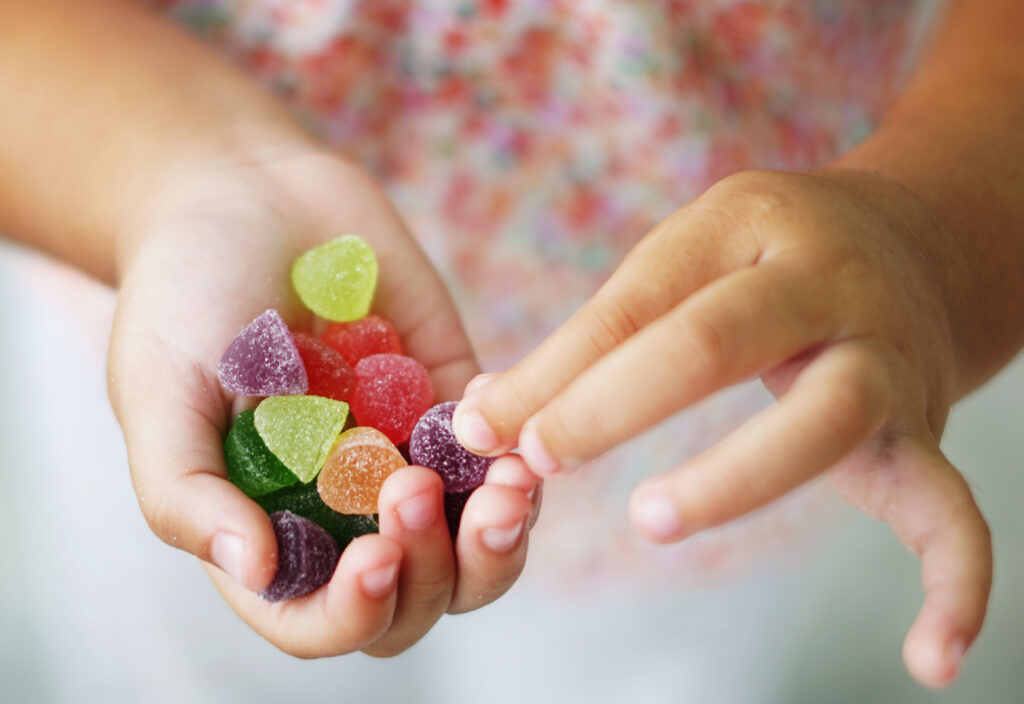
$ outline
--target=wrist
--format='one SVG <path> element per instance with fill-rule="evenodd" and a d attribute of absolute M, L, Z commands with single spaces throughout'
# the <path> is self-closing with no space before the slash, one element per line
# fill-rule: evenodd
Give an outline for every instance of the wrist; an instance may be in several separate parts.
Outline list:
<path fill-rule="evenodd" d="M 986 381 L 1014 355 L 1024 340 L 1024 307 L 1019 303 L 1024 275 L 1024 247 L 992 225 L 991 213 L 971 215 L 972 210 L 984 207 L 986 187 L 980 182 L 972 186 L 964 183 L 963 174 L 949 173 L 947 177 L 916 164 L 913 147 L 901 151 L 898 140 L 880 139 L 848 154 L 820 173 L 827 178 L 847 183 L 869 207 L 883 215 L 912 255 L 920 274 L 931 282 L 946 325 L 952 359 L 951 377 L 953 401 L 963 397 Z M 990 198 L 992 209 L 999 204 Z"/>
<path fill-rule="evenodd" d="M 296 238 L 297 247 L 303 245 L 302 237 L 306 229 L 300 225 L 312 209 L 330 207 L 330 199 L 352 190 L 357 181 L 362 189 L 369 180 L 358 167 L 324 148 L 306 136 L 271 130 L 261 126 L 243 125 L 197 142 L 158 166 L 146 189 L 131 199 L 133 206 L 123 212 L 114 245 L 115 267 L 118 281 L 122 278 L 141 247 L 169 232 L 178 237 L 184 228 L 202 228 L 205 221 L 230 219 L 246 230 L 275 230 Z"/>

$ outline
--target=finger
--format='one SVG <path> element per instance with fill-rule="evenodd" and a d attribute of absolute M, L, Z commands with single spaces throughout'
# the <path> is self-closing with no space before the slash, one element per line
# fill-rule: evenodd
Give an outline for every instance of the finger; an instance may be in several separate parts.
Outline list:
<path fill-rule="evenodd" d="M 267 586 L 274 575 L 276 543 L 267 514 L 226 480 L 222 444 L 229 420 L 230 397 L 222 391 L 214 369 L 233 336 L 258 313 L 272 305 L 290 320 L 301 320 L 300 306 L 289 291 L 287 267 L 276 264 L 294 257 L 291 247 L 275 238 L 255 246 L 248 239 L 242 244 L 202 221 L 188 222 L 189 227 L 157 233 L 136 256 L 124 281 L 112 337 L 108 367 L 108 386 L 112 405 L 124 433 L 132 479 L 143 515 L 156 534 L 167 543 L 217 564 L 254 592 Z M 266 297 L 249 300 L 229 292 L 250 289 L 253 270 L 266 282 Z M 197 322 L 196 311 L 210 309 L 210 300 L 223 300 L 226 304 Z M 198 259 L 190 254 L 201 247 L 209 256 Z M 237 254 L 248 246 L 253 251 L 242 259 Z M 245 267 L 223 266 L 244 259 Z M 193 286 L 180 286 L 185 280 L 200 282 Z"/>
<path fill-rule="evenodd" d="M 508 591 L 521 572 L 525 563 L 527 548 L 527 531 L 533 504 L 527 494 L 517 489 L 493 483 L 481 486 L 471 495 L 463 513 L 456 544 L 459 570 L 456 586 L 449 613 L 464 613 L 489 604 Z"/>
<path fill-rule="evenodd" d="M 550 473 L 575 467 L 643 431 L 682 408 L 821 342 L 835 332 L 838 306 L 830 299 L 817 293 L 809 279 L 792 270 L 786 261 L 772 261 L 738 271 L 709 285 L 654 322 L 584 372 L 526 423 L 520 436 L 520 450 L 529 467 L 535 472 Z"/>
<path fill-rule="evenodd" d="M 333 222 L 346 222 L 370 242 L 378 257 L 380 276 L 374 300 L 374 310 L 394 324 L 407 354 L 422 364 L 429 371 L 438 402 L 458 399 L 467 382 L 480 371 L 471 345 L 458 316 L 452 299 L 439 275 L 408 231 L 382 189 L 370 177 L 364 177 L 363 190 L 366 196 L 362 203 L 351 203 L 337 206 L 349 210 L 344 219 Z"/>
<path fill-rule="evenodd" d="M 649 539 L 661 542 L 676 541 L 694 532 L 730 521 L 770 502 L 829 468 L 864 442 L 880 427 L 888 410 L 889 380 L 867 346 L 848 342 L 829 349 L 805 369 L 785 396 L 775 405 L 757 415 L 730 436 L 683 467 L 642 483 L 632 494 L 629 509 L 632 524 Z"/>
<path fill-rule="evenodd" d="M 542 501 L 543 481 L 535 474 L 528 469 L 525 463 L 519 455 L 509 454 L 496 459 L 488 470 L 486 476 L 486 484 L 492 484 L 504 486 L 519 490 L 530 500 L 531 506 L 528 528 L 532 528 L 538 518 Z"/>
<path fill-rule="evenodd" d="M 514 447 L 523 423 L 588 367 L 680 301 L 713 280 L 756 261 L 760 248 L 751 230 L 718 213 L 695 204 L 671 216 L 646 236 L 595 296 L 526 358 L 485 386 L 474 390 L 458 407 L 453 421 L 457 436 L 466 447 L 481 454 L 497 455 Z"/>
<path fill-rule="evenodd" d="M 215 420 L 197 409 L 206 406 L 218 417 L 228 415 L 215 380 L 209 378 L 195 365 L 180 366 L 172 362 L 157 366 L 140 376 L 120 360 L 117 345 L 112 348 L 111 374 L 121 375 L 121 391 L 112 395 L 125 438 L 132 477 L 141 511 L 154 533 L 165 542 L 215 564 L 249 590 L 260 591 L 272 580 L 275 567 L 276 540 L 267 514 L 227 480 L 222 451 L 222 429 Z"/>
<path fill-rule="evenodd" d="M 909 672 L 923 684 L 933 687 L 945 686 L 954 680 L 960 669 L 964 654 L 979 634 L 984 621 L 992 580 L 992 550 L 989 529 L 965 481 L 937 448 L 909 442 L 894 454 L 891 466 L 872 471 L 874 482 L 854 481 L 849 472 L 840 472 L 836 477 L 837 484 L 854 505 L 887 521 L 904 544 L 921 558 L 924 602 L 904 641 L 903 656 Z"/>
<path fill-rule="evenodd" d="M 405 557 L 399 580 L 399 596 L 393 623 L 387 634 L 365 650 L 369 655 L 388 656 L 403 651 L 421 638 L 443 614 L 449 605 L 455 581 L 455 563 L 450 536 L 443 511 L 443 482 L 437 473 L 424 467 L 412 466 L 397 471 L 387 478 L 381 490 L 379 501 L 380 533 L 392 539 L 402 547 Z"/>
<path fill-rule="evenodd" d="M 366 535 L 355 540 L 345 548 L 330 582 L 308 595 L 283 602 L 268 603 L 256 594 L 246 591 L 217 568 L 206 564 L 206 569 L 218 590 L 236 613 L 253 629 L 281 650 L 297 657 L 307 658 L 333 656 L 353 652 L 373 642 L 386 633 L 391 624 L 397 597 L 397 576 L 402 562 L 402 549 L 396 542 L 382 536 Z"/>

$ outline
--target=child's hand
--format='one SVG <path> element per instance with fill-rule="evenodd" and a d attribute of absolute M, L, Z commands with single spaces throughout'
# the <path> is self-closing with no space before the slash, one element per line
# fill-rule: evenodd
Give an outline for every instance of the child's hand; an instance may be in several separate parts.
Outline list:
<path fill-rule="evenodd" d="M 724 386 L 758 375 L 780 400 L 716 446 L 666 474 L 644 482 L 631 497 L 630 514 L 635 527 L 655 541 L 672 542 L 753 511 L 827 470 L 846 498 L 860 510 L 889 522 L 902 541 L 921 558 L 925 602 L 904 643 L 904 659 L 912 674 L 927 685 L 942 685 L 956 676 L 963 654 L 981 629 L 993 572 L 989 532 L 964 479 L 940 452 L 939 443 L 948 410 L 965 385 L 954 348 L 948 301 L 958 293 L 942 285 L 936 271 L 958 257 L 941 249 L 944 240 L 929 213 L 906 190 L 863 172 L 831 171 L 815 176 L 751 172 L 727 179 L 652 230 L 593 299 L 520 364 L 472 389 L 456 411 L 455 426 L 463 443 L 487 455 L 505 452 L 517 444 L 530 469 L 544 476 L 570 470 Z"/>
<path fill-rule="evenodd" d="M 442 505 L 440 476 L 425 468 L 405 468 L 387 479 L 380 498 L 380 534 L 359 538 L 347 548 L 330 583 L 307 597 L 272 605 L 256 596 L 274 577 L 276 542 L 267 514 L 226 480 L 221 443 L 234 415 L 246 401 L 225 392 L 217 381 L 217 361 L 239 330 L 265 308 L 276 307 L 294 328 L 308 327 L 311 321 L 291 290 L 290 269 L 295 257 L 307 248 L 345 233 L 357 233 L 372 242 L 381 263 L 375 309 L 395 323 L 409 354 L 429 368 L 439 400 L 456 399 L 478 366 L 445 289 L 379 189 L 366 175 L 330 156 L 271 158 L 267 164 L 222 164 L 183 187 L 172 189 L 134 229 L 121 256 L 122 288 L 110 355 L 109 384 L 111 398 L 125 435 L 134 484 L 146 520 L 162 540 L 200 557 L 224 598 L 247 623 L 282 650 L 307 658 L 362 650 L 377 655 L 395 654 L 415 643 L 445 611 L 468 611 L 496 599 L 516 580 L 526 556 L 525 522 L 532 510 L 529 494 L 538 483 L 517 458 L 501 460 L 488 483 L 476 491 L 466 508 L 456 549 L 452 548 Z"/>

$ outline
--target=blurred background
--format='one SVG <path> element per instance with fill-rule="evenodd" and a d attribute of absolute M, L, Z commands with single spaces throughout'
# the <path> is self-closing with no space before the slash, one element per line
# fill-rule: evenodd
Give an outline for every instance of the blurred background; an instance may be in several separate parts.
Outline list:
<path fill-rule="evenodd" d="M 911 682 L 899 657 L 902 638 L 920 603 L 918 565 L 885 527 L 847 509 L 824 483 L 804 491 L 826 508 L 800 558 L 755 560 L 692 585 L 633 584 L 576 599 L 573 591 L 531 577 L 532 558 L 525 578 L 505 598 L 480 612 L 443 620 L 420 644 L 396 659 L 378 660 L 361 655 L 307 662 L 281 654 L 235 618 L 207 581 L 195 559 L 165 546 L 151 535 L 138 510 L 130 485 L 122 440 L 105 395 L 104 357 L 114 306 L 114 292 L 36 254 L 0 241 L 0 553 L 3 557 L 0 604 L 0 699 L 13 702 L 260 702 L 295 701 L 442 702 L 789 702 L 1020 702 L 1024 679 L 1020 655 L 1024 641 L 1024 511 L 1024 358 L 959 406 L 951 417 L 943 447 L 969 479 L 994 533 L 997 572 L 987 624 L 956 686 L 935 695 Z M 715 414 L 715 400 L 691 412 L 695 423 Z M 535 553 L 546 550 L 542 538 L 535 538 Z"/>

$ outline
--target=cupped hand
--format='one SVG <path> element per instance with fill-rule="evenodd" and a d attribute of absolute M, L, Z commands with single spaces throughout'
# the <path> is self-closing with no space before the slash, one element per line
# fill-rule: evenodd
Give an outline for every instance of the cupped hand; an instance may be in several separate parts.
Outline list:
<path fill-rule="evenodd" d="M 282 603 L 268 604 L 255 593 L 269 585 L 276 568 L 276 543 L 268 515 L 226 479 L 221 443 L 235 413 L 251 401 L 223 391 L 215 374 L 219 358 L 240 329 L 265 309 L 276 308 L 294 329 L 308 329 L 313 321 L 291 290 L 290 269 L 297 254 L 343 234 L 358 234 L 370 242 L 378 256 L 381 271 L 373 310 L 394 322 L 408 354 L 429 369 L 438 401 L 458 398 L 478 367 L 447 292 L 378 186 L 358 169 L 327 154 L 301 153 L 247 161 L 221 160 L 166 189 L 125 236 L 120 258 L 121 289 L 109 360 L 109 393 L 126 440 L 133 482 L 146 520 L 160 539 L 200 557 L 222 596 L 250 626 L 284 651 L 303 657 L 334 655 L 361 649 L 376 655 L 395 654 L 415 643 L 445 611 L 467 611 L 493 601 L 515 581 L 525 560 L 527 522 L 537 481 L 515 457 L 500 462 L 506 468 L 474 493 L 465 510 L 458 541 L 454 548 L 446 526 L 440 477 L 426 468 L 406 467 L 388 478 L 379 500 L 380 534 L 358 538 L 345 551 L 330 582 L 310 595 Z"/>
<path fill-rule="evenodd" d="M 663 222 L 643 239 L 599 292 L 553 335 L 511 370 L 478 383 L 456 409 L 456 431 L 465 445 L 482 453 L 500 454 L 517 445 L 531 470 L 543 477 L 567 472 L 720 388 L 759 375 L 779 400 L 712 448 L 636 488 L 630 500 L 630 520 L 646 537 L 668 543 L 751 512 L 826 471 L 854 507 L 888 522 L 902 541 L 921 558 L 925 602 L 904 643 L 904 658 L 910 672 L 923 683 L 940 687 L 956 677 L 964 653 L 981 630 L 992 578 L 992 556 L 988 529 L 964 479 L 938 449 L 949 407 L 962 391 L 947 303 L 958 293 L 941 285 L 938 270 L 955 267 L 947 234 L 920 201 L 900 186 L 867 173 L 834 169 L 811 176 L 757 171 L 728 178 Z"/>

